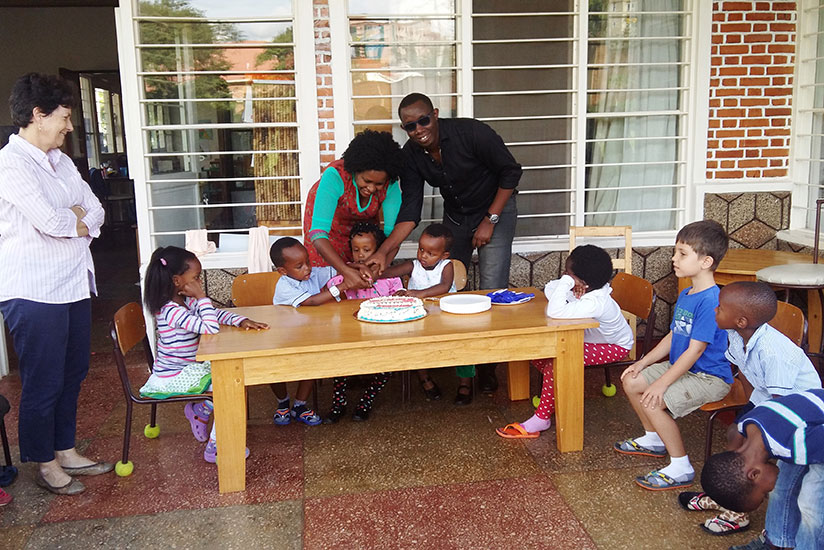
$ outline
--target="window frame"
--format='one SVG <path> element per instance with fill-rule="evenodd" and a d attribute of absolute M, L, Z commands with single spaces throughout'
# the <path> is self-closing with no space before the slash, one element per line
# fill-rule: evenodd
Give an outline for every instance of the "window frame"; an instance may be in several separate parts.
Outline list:
<path fill-rule="evenodd" d="M 121 75 L 130 75 L 122 78 L 121 100 L 130 174 L 135 183 L 135 200 L 137 216 L 138 252 L 142 274 L 156 245 L 152 233 L 152 215 L 149 209 L 151 189 L 146 163 L 149 153 L 142 130 L 148 125 L 141 100 L 138 73 L 137 23 L 133 0 L 127 0 L 115 9 L 115 19 Z M 299 153 L 301 216 L 310 188 L 320 177 L 315 51 L 313 4 L 303 0 L 291 0 L 292 5 L 295 67 L 295 93 L 297 109 Z M 200 258 L 204 269 L 241 268 L 247 266 L 247 252 L 208 253 Z"/>
<path fill-rule="evenodd" d="M 703 197 L 706 192 L 719 192 L 716 185 L 707 183 L 707 136 L 709 125 L 709 114 L 712 17 L 712 7 L 701 0 L 687 0 L 684 10 L 690 12 L 683 61 L 687 66 L 689 87 L 682 93 L 681 102 L 686 125 L 680 161 L 684 165 L 683 186 L 679 192 L 675 227 L 703 217 Z M 345 63 L 336 61 L 333 65 L 333 96 L 335 100 L 336 151 L 338 155 L 344 151 L 353 137 L 354 124 L 348 34 L 347 0 L 329 0 L 331 43 L 333 55 L 346 55 Z M 472 49 L 473 0 L 455 0 L 457 38 L 457 116 L 472 117 L 474 95 Z M 574 12 L 578 27 L 573 39 L 576 49 L 573 55 L 577 68 L 576 90 L 572 93 L 578 98 L 573 108 L 574 128 L 571 133 L 572 137 L 586 135 L 586 104 L 579 98 L 586 97 L 587 81 L 587 62 L 588 12 L 585 0 L 574 0 Z M 574 198 L 572 218 L 574 224 L 584 225 L 584 165 L 586 142 L 579 138 L 572 151 Z M 566 250 L 568 246 L 568 234 L 517 237 L 513 244 L 513 252 L 532 252 Z M 672 246 L 677 229 L 634 234 L 633 241 L 636 246 Z M 407 257 L 414 254 L 414 243 L 404 242 L 398 256 Z M 603 242 L 604 246 L 611 246 L 612 242 Z M 738 182 L 737 191 L 742 191 Z"/>

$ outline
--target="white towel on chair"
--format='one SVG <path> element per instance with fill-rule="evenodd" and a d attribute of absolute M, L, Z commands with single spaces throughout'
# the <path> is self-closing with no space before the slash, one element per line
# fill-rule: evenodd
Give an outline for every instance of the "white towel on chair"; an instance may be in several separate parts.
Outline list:
<path fill-rule="evenodd" d="M 199 256 L 215 252 L 216 246 L 214 242 L 207 240 L 207 231 L 204 229 L 199 229 L 197 230 L 187 230 L 185 233 L 185 249 Z"/>
<path fill-rule="evenodd" d="M 264 226 L 249 229 L 249 240 L 247 254 L 248 273 L 255 273 L 268 272 L 272 271 L 269 253 L 269 228 Z"/>

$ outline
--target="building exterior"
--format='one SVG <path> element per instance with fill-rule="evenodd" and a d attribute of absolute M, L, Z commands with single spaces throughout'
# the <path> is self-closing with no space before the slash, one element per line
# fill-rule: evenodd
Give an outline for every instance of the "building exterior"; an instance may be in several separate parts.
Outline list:
<path fill-rule="evenodd" d="M 145 263 L 155 246 L 182 243 L 185 229 L 206 229 L 219 251 L 203 258 L 209 295 L 228 302 L 231 277 L 246 270 L 244 231 L 261 223 L 272 228 L 272 234 L 300 234 L 302 203 L 324 166 L 341 154 L 355 133 L 367 127 L 391 132 L 401 144 L 406 138 L 395 115 L 400 98 L 414 90 L 428 94 L 444 116 L 473 116 L 496 128 L 524 168 L 519 197 L 519 223 L 510 281 L 513 286 L 541 285 L 560 274 L 569 225 L 633 225 L 633 271 L 654 282 L 660 297 L 660 330 L 667 324 L 676 286 L 669 259 L 678 227 L 705 217 L 719 220 L 730 232 L 731 246 L 799 249 L 811 242 L 812 208 L 821 191 L 821 135 L 824 71 L 818 71 L 824 21 L 818 1 L 582 0 L 498 2 L 491 0 L 237 0 L 229 4 L 207 0 L 121 0 L 116 16 L 130 174 L 135 180 L 141 257 Z M 434 189 L 425 204 L 424 223 L 441 217 L 440 198 Z"/>

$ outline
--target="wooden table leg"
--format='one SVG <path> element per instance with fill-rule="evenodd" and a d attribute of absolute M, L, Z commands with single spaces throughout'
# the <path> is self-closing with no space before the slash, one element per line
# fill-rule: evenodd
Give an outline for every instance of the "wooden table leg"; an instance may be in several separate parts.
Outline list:
<path fill-rule="evenodd" d="M 821 299 L 818 290 L 807 290 L 808 317 L 808 343 L 809 351 L 814 352 L 818 352 L 820 348 L 822 336 L 822 308 Z"/>
<path fill-rule="evenodd" d="M 214 406 L 214 417 L 219 455 L 217 466 L 220 493 L 225 493 L 245 490 L 245 471 L 246 425 L 246 404 L 243 365 L 242 360 L 234 359 L 222 361 L 212 361 L 212 383 Z"/>
<path fill-rule="evenodd" d="M 560 452 L 582 451 L 583 445 L 583 391 L 584 385 L 583 330 L 565 332 L 558 337 L 557 356 L 554 363 L 555 395 L 556 408 L 555 415 L 556 423 L 557 445 Z"/>
<path fill-rule="evenodd" d="M 508 379 L 509 397 L 511 401 L 527 399 L 530 397 L 529 378 L 529 361 L 510 361 L 508 364 Z"/>

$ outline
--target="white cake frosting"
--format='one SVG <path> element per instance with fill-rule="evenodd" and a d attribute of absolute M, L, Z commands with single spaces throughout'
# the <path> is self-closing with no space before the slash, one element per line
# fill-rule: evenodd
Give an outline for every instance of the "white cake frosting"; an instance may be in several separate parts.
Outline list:
<path fill-rule="evenodd" d="M 399 322 L 413 320 L 421 318 L 426 315 L 422 300 L 418 298 L 409 296 L 388 296 L 373 298 L 362 302 L 357 316 L 359 320 L 374 322 Z"/>

